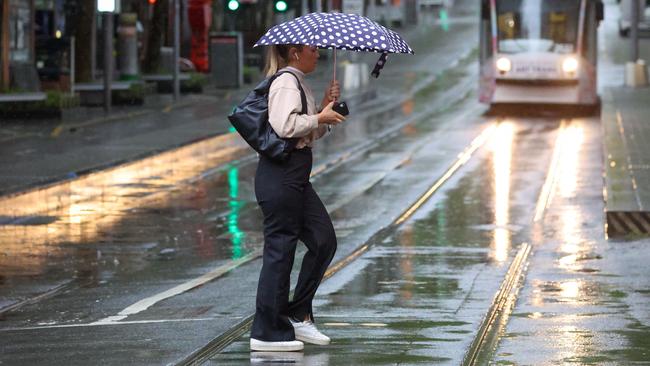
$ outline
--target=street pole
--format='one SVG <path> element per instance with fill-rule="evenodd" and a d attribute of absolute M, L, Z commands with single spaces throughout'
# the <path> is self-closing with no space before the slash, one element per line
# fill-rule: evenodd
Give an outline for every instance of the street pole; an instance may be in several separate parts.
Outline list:
<path fill-rule="evenodd" d="M 302 0 L 301 3 L 301 16 L 306 14 L 309 13 L 309 9 L 308 0 Z"/>
<path fill-rule="evenodd" d="M 375 0 L 370 0 L 370 1 L 367 8 L 366 16 L 371 19 L 374 20 L 376 20 L 376 5 Z"/>
<path fill-rule="evenodd" d="M 113 70 L 112 55 L 113 57 L 113 13 L 109 12 L 103 12 L 104 34 L 104 58 L 103 62 L 104 72 L 104 76 L 103 80 L 104 84 L 104 109 L 106 113 L 110 112 L 111 104 L 111 85 Z"/>
<path fill-rule="evenodd" d="M 0 19 L 0 24 L 1 28 L 0 35 L 0 47 L 1 49 L 0 62 L 2 70 L 0 72 L 0 83 L 1 81 L 0 89 L 4 90 L 8 90 L 10 85 L 9 68 L 9 60 L 10 56 L 9 51 L 10 42 L 9 25 L 9 1 L 3 0 L 2 2 L 1 9 L 2 19 Z"/>
<path fill-rule="evenodd" d="M 76 40 L 75 36 L 71 36 L 70 39 L 70 52 L 69 59 L 70 59 L 69 63 L 70 87 L 70 94 L 74 94 L 75 91 L 74 86 L 76 75 L 76 71 L 75 70 L 76 66 L 75 62 L 76 54 Z"/>
<path fill-rule="evenodd" d="M 178 101 L 180 97 L 180 90 L 179 69 L 180 47 L 180 0 L 174 0 L 174 20 L 173 33 L 174 33 L 173 46 L 173 95 L 174 101 Z"/>
<path fill-rule="evenodd" d="M 631 19 L 630 37 L 631 43 L 631 60 L 629 61 L 636 63 L 639 57 L 638 50 L 638 45 L 639 41 L 638 36 L 638 24 L 640 8 L 639 0 L 632 0 Z"/>

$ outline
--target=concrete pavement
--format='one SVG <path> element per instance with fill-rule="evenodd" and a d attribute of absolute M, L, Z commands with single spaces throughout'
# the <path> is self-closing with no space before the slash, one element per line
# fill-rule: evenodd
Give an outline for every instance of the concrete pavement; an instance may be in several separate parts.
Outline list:
<path fill-rule="evenodd" d="M 632 88 L 623 85 L 624 77 L 624 65 L 629 57 L 629 38 L 620 38 L 617 32 L 617 22 L 619 14 L 619 5 L 609 0 L 606 4 L 605 20 L 601 25 L 600 41 L 604 52 L 601 52 L 601 88 L 602 108 L 601 119 L 603 135 L 603 157 L 605 206 L 607 233 L 611 238 L 629 235 L 646 235 L 650 233 L 650 190 L 648 186 L 650 179 L 650 93 L 650 87 Z M 650 60 L 650 35 L 640 37 L 639 50 L 640 59 Z"/>

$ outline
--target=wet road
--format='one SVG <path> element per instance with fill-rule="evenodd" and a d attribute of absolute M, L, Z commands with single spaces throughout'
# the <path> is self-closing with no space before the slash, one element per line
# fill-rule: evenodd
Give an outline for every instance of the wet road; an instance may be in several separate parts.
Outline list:
<path fill-rule="evenodd" d="M 531 241 L 532 225 L 545 177 L 562 123 L 557 120 L 505 120 L 484 122 L 493 128 L 489 138 L 466 165 L 412 217 L 353 264 L 324 283 L 317 297 L 316 315 L 326 333 L 335 334 L 336 340 L 326 354 L 308 347 L 303 356 L 285 355 L 279 357 L 300 357 L 303 364 L 420 364 L 460 364 L 475 335 L 520 243 Z M 270 362 L 279 356 L 250 354 L 245 336 L 211 360 L 216 364 L 239 364 L 255 357 Z M 430 156 L 423 155 L 417 164 L 433 164 Z"/>
<path fill-rule="evenodd" d="M 258 217 L 254 216 L 246 224 L 247 212 L 256 212 L 250 189 L 255 166 L 253 157 L 245 147 L 231 136 L 213 139 L 105 172 L 101 172 L 33 194 L 3 199 L 0 206 L 0 237 L 3 296 L 0 308 L 7 306 L 67 283 L 72 279 L 81 284 L 95 285 L 116 274 L 136 272 L 159 260 L 187 260 L 182 266 L 199 266 L 217 259 L 229 259 L 243 254 L 245 250 L 228 248 L 257 243 Z M 443 37 L 432 42 L 426 28 L 414 30 L 413 42 L 421 55 L 413 59 L 394 57 L 382 76 L 380 98 L 355 112 L 355 116 L 345 128 L 335 130 L 334 134 L 319 145 L 316 158 L 319 168 L 330 168 L 364 147 L 365 135 L 373 136 L 375 145 L 395 134 L 413 115 L 441 108 L 459 99 L 474 85 L 469 80 L 440 95 L 433 105 L 415 104 L 412 93 L 419 89 L 418 97 L 423 98 L 459 78 L 448 70 L 459 60 L 471 61 L 467 57 L 475 44 L 461 43 L 458 39 L 473 39 L 471 7 L 459 7 L 456 34 L 437 30 Z M 196 114 L 210 115 L 211 111 L 188 111 L 187 119 L 196 119 Z M 37 289 L 31 289 L 35 279 L 42 281 Z M 430 83 L 436 77 L 441 78 L 440 82 Z M 370 60 L 374 55 L 363 55 Z M 194 227 L 204 225 L 210 228 Z"/>
<path fill-rule="evenodd" d="M 313 182 L 333 218 L 340 244 L 334 263 L 356 256 L 321 285 L 315 304 L 318 325 L 335 339 L 327 348 L 307 347 L 304 353 L 271 355 L 249 352 L 245 335 L 208 360 L 210 364 L 286 363 L 312 365 L 461 363 L 476 337 L 492 301 L 523 242 L 533 246 L 528 273 L 511 316 L 495 326 L 486 358 L 507 364 L 617 361 L 621 363 L 642 362 L 647 348 L 647 281 L 632 289 L 617 287 L 617 276 L 632 275 L 649 278 L 640 265 L 623 268 L 599 268 L 598 259 L 614 254 L 631 263 L 636 259 L 628 251 L 618 252 L 605 241 L 602 226 L 600 132 L 597 118 L 532 117 L 499 119 L 484 116 L 485 107 L 476 103 L 476 67 L 473 52 L 473 8 L 467 0 L 449 20 L 450 33 L 437 19 L 433 32 L 441 37 L 429 37 L 425 28 L 414 42 L 414 48 L 427 51 L 401 73 L 385 71 L 384 82 L 395 90 L 362 110 L 318 146 Z M 252 194 L 255 160 L 241 143 L 227 135 L 58 187 L 53 191 L 4 202 L 0 230 L 1 347 L 3 363 L 43 363 L 42 352 L 48 351 L 47 364 L 159 364 L 176 362 L 252 314 L 259 265 L 261 219 Z M 584 318 L 613 329 L 609 340 L 590 337 Z M 579 304 L 610 304 L 612 313 L 599 313 Z M 404 212 L 433 186 L 432 195 L 405 217 Z M 539 348 L 539 339 L 558 339 Z M 390 61 L 403 66 L 406 60 L 395 57 Z"/>

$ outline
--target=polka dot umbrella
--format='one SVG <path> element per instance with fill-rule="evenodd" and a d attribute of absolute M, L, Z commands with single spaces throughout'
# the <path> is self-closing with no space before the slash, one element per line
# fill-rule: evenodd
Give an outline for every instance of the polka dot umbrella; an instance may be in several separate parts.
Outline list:
<path fill-rule="evenodd" d="M 375 52 L 382 53 L 371 74 L 377 78 L 387 59 L 388 53 L 398 53 L 413 54 L 415 53 L 399 34 L 365 17 L 356 14 L 336 13 L 310 13 L 287 22 L 282 23 L 271 28 L 257 41 L 253 47 L 280 44 L 300 44 L 329 49 L 334 49 L 334 60 L 336 64 L 336 50 L 340 49 L 356 51 Z"/>

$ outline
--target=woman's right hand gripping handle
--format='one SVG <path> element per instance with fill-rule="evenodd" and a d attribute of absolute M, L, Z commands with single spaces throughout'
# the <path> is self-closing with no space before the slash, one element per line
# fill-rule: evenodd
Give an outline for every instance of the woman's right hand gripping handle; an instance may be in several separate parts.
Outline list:
<path fill-rule="evenodd" d="M 334 102 L 330 102 L 318 115 L 318 123 L 323 124 L 336 125 L 344 121 L 346 118 L 332 109 Z"/>

